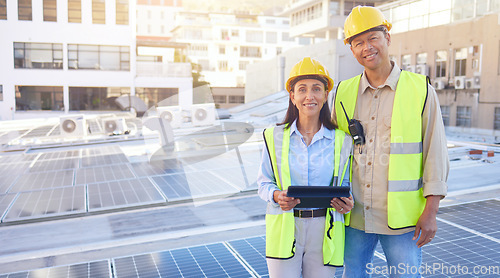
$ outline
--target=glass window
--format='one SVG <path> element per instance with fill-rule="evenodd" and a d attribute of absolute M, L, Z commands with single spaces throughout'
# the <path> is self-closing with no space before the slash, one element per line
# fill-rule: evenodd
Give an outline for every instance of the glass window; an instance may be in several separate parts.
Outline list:
<path fill-rule="evenodd" d="M 455 49 L 455 76 L 465 76 L 466 74 L 466 64 L 467 52 L 467 48 L 462 48 L 458 49 Z"/>
<path fill-rule="evenodd" d="M 239 64 L 239 70 L 246 70 L 247 66 L 251 63 L 248 61 L 240 61 Z"/>
<path fill-rule="evenodd" d="M 228 65 L 228 61 L 226 60 L 220 60 L 222 61 L 218 61 L 218 65 L 219 71 L 223 71 L 224 72 L 229 70 Z"/>
<path fill-rule="evenodd" d="M 81 23 L 82 19 L 81 18 L 81 0 L 68 0 L 68 22 L 75 23 Z"/>
<path fill-rule="evenodd" d="M 261 31 L 247 31 L 246 34 L 246 41 L 249 42 L 259 42 L 259 43 L 263 42 L 263 32 Z"/>
<path fill-rule="evenodd" d="M 449 126 L 449 120 L 450 110 L 450 106 L 440 106 L 441 110 L 442 117 L 444 125 L 445 126 Z"/>
<path fill-rule="evenodd" d="M 427 64 L 427 53 L 418 53 L 417 56 L 417 64 Z"/>
<path fill-rule="evenodd" d="M 499 12 L 500 10 L 500 0 L 491 0 L 490 5 L 490 10 L 493 12 Z"/>
<path fill-rule="evenodd" d="M 40 43 L 30 43 L 14 42 L 14 62 L 15 68 L 52 69 L 62 69 L 62 44 Z"/>
<path fill-rule="evenodd" d="M 161 102 L 161 106 L 172 106 L 180 104 L 178 98 L 179 92 L 179 88 L 142 88 L 138 87 L 134 90 L 136 90 L 136 95 L 143 100 L 149 107 L 153 107 L 158 105 L 157 104 Z"/>
<path fill-rule="evenodd" d="M 56 0 L 43 0 L 43 19 L 44 21 L 55 22 L 57 21 L 57 5 Z"/>
<path fill-rule="evenodd" d="M 260 47 L 253 47 L 245 46 L 241 46 L 240 49 L 240 57 L 256 57 L 261 58 L 262 56 Z"/>
<path fill-rule="evenodd" d="M 453 3 L 452 9 L 453 17 L 453 21 L 457 21 L 469 18 L 472 18 L 474 15 L 474 2 L 476 1 L 464 0 L 454 0 Z"/>
<path fill-rule="evenodd" d="M 448 52 L 445 50 L 438 50 L 440 51 L 436 51 L 436 62 L 435 60 L 436 68 L 436 77 L 445 77 L 446 75 L 447 56 Z"/>
<path fill-rule="evenodd" d="M 500 130 L 500 107 L 496 107 L 495 109 L 494 116 L 494 129 L 496 130 Z"/>
<path fill-rule="evenodd" d="M 88 69 L 101 70 L 124 71 L 128 71 L 130 67 L 130 55 L 128 46 L 111 46 L 89 45 L 78 45 L 68 44 L 68 69 Z"/>
<path fill-rule="evenodd" d="M 471 107 L 469 106 L 457 106 L 457 113 L 456 126 L 469 127 L 471 126 Z"/>
<path fill-rule="evenodd" d="M 340 0 L 330 0 L 329 9 L 330 10 L 329 13 L 331 15 L 340 15 Z"/>
<path fill-rule="evenodd" d="M 234 96 L 229 96 L 229 103 L 244 103 L 244 96 L 236 96 L 232 95 Z"/>
<path fill-rule="evenodd" d="M 222 29 L 221 32 L 221 40 L 229 40 L 229 31 L 226 29 Z"/>
<path fill-rule="evenodd" d="M 76 111 L 82 110 L 105 111 L 114 111 L 121 110 L 115 102 L 116 98 L 122 95 L 130 95 L 130 88 L 126 87 L 69 87 L 69 110 Z"/>
<path fill-rule="evenodd" d="M 119 25 L 128 25 L 129 23 L 129 9 L 128 0 L 116 0 L 116 24 Z"/>
<path fill-rule="evenodd" d="M 7 11 L 6 0 L 0 0 L 0 20 L 6 20 L 7 18 Z"/>
<path fill-rule="evenodd" d="M 3 101 L 3 85 L 0 85 L 0 101 Z"/>
<path fill-rule="evenodd" d="M 270 43 L 274 44 L 277 43 L 277 33 L 275 32 L 266 32 L 266 43 Z"/>
<path fill-rule="evenodd" d="M 92 23 L 95 24 L 105 24 L 105 0 L 92 0 Z"/>
<path fill-rule="evenodd" d="M 214 103 L 219 104 L 225 104 L 227 101 L 227 96 L 225 95 L 213 95 L 213 97 Z"/>
<path fill-rule="evenodd" d="M 43 86 L 15 86 L 16 94 L 16 110 L 54 110 L 59 111 L 64 110 L 63 103 L 63 87 Z"/>
<path fill-rule="evenodd" d="M 219 54 L 225 54 L 226 52 L 226 47 L 224 46 L 219 46 Z"/>
<path fill-rule="evenodd" d="M 31 21 L 32 19 L 32 1 L 30 0 L 18 0 L 18 20 L 26 20 Z"/>
<path fill-rule="evenodd" d="M 402 55 L 401 60 L 401 64 L 403 69 L 406 69 L 407 66 L 411 65 L 411 54 L 405 54 L 407 55 Z"/>

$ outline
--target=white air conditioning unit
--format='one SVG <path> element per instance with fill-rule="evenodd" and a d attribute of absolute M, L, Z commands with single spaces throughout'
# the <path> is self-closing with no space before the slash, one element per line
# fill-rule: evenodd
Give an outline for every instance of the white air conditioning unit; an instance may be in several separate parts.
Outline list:
<path fill-rule="evenodd" d="M 104 118 L 103 120 L 102 118 L 102 123 L 105 133 L 110 134 L 124 134 L 129 131 L 126 122 L 124 118 Z"/>
<path fill-rule="evenodd" d="M 157 107 L 157 111 L 158 117 L 165 119 L 169 123 L 172 128 L 178 128 L 181 126 L 182 120 L 182 111 L 181 107 L 177 106 L 166 106 L 164 107 Z"/>
<path fill-rule="evenodd" d="M 456 76 L 454 79 L 454 83 L 455 89 L 465 89 L 465 78 L 466 80 L 465 76 Z"/>
<path fill-rule="evenodd" d="M 202 126 L 213 125 L 215 122 L 215 106 L 212 102 L 208 104 L 198 104 L 192 105 L 191 110 L 191 121 L 194 126 Z"/>
<path fill-rule="evenodd" d="M 475 89 L 480 89 L 481 86 L 480 81 L 481 79 L 479 75 L 475 76 L 471 79 L 473 79 L 473 84 L 472 88 Z"/>
<path fill-rule="evenodd" d="M 415 69 L 415 73 L 416 73 L 428 76 L 429 74 L 429 67 L 427 65 L 423 64 L 418 64 L 420 65 L 416 65 Z"/>
<path fill-rule="evenodd" d="M 465 81 L 465 88 L 467 89 L 471 89 L 473 88 L 473 84 L 474 80 L 473 78 L 466 78 Z"/>
<path fill-rule="evenodd" d="M 447 83 L 443 80 L 439 79 L 433 82 L 433 87 L 437 90 L 441 90 L 445 88 L 446 84 Z"/>
<path fill-rule="evenodd" d="M 405 65 L 405 70 L 411 72 L 415 72 L 416 70 L 416 69 L 415 65 L 407 65 L 406 67 Z"/>
<path fill-rule="evenodd" d="M 73 114 L 75 115 L 60 116 L 60 132 L 62 136 L 77 137 L 83 137 L 87 136 L 88 132 L 88 128 L 86 120 L 83 114 Z"/>

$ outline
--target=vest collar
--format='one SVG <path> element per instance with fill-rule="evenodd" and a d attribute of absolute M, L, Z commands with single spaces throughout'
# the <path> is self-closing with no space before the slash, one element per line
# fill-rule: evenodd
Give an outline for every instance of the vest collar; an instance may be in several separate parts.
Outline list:
<path fill-rule="evenodd" d="M 398 82 L 401 70 L 397 64 L 393 61 L 390 63 L 394 65 L 390 74 L 383 85 L 382 85 L 378 88 L 384 88 L 382 87 L 388 86 L 390 87 L 392 91 L 396 91 L 396 87 Z M 366 76 L 367 75 L 364 71 L 361 77 L 360 84 L 361 94 L 362 92 L 362 94 L 367 91 L 368 87 L 374 90 L 378 89 L 372 86 L 371 86 Z"/>

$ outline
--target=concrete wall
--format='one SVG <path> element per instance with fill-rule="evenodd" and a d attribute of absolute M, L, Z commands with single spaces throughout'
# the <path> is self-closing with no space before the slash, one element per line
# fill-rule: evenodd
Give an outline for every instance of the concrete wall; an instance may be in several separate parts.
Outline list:
<path fill-rule="evenodd" d="M 245 89 L 245 102 L 247 102 L 272 94 L 284 89 L 284 85 L 288 77 L 292 67 L 303 58 L 309 56 L 321 62 L 328 70 L 336 85 L 339 81 L 347 79 L 361 73 L 363 69 L 354 58 L 348 46 L 345 46 L 341 40 L 330 40 L 323 42 L 298 48 L 291 49 L 283 53 L 278 57 L 265 61 L 249 65 L 247 68 L 247 81 Z M 282 64 L 280 61 L 284 61 L 284 68 Z"/>

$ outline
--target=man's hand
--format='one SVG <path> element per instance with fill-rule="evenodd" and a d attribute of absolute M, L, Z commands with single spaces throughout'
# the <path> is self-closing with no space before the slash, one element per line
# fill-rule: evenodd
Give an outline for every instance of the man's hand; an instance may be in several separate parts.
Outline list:
<path fill-rule="evenodd" d="M 420 248 L 432 241 L 437 231 L 437 226 L 436 217 L 439 207 L 439 202 L 442 196 L 436 196 L 432 195 L 426 197 L 427 201 L 424 210 L 419 219 L 417 223 L 414 235 L 412 240 L 416 240 L 418 237 L 417 246 Z"/>
<path fill-rule="evenodd" d="M 300 203 L 300 199 L 296 199 L 292 197 L 287 197 L 287 190 L 281 191 L 277 190 L 273 192 L 273 197 L 276 203 L 278 203 L 283 211 L 287 211 L 293 209 L 296 205 Z"/>

